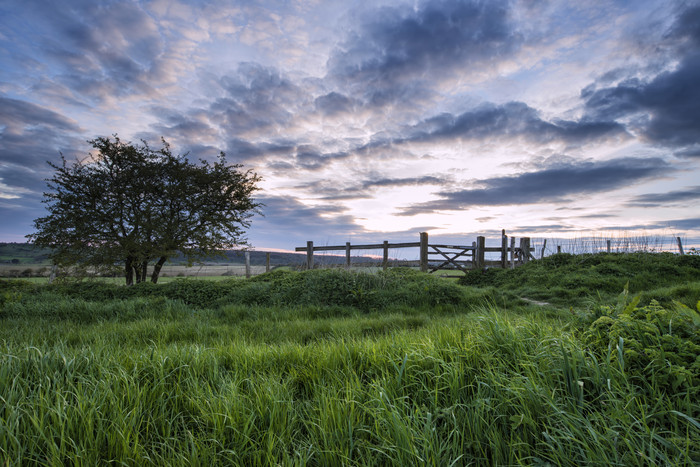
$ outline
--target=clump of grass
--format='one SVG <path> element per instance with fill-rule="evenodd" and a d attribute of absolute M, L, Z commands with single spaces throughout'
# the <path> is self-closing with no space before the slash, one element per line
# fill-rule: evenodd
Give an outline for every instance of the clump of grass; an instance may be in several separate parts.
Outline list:
<path fill-rule="evenodd" d="M 197 309 L 212 308 L 233 305 L 285 307 L 307 306 L 312 307 L 350 307 L 366 312 L 388 310 L 398 307 L 427 308 L 456 308 L 472 307 L 488 300 L 508 303 L 507 294 L 501 294 L 496 289 L 470 290 L 440 278 L 407 269 L 398 268 L 374 274 L 340 269 L 299 271 L 275 271 L 247 280 L 238 279 L 218 281 L 184 279 L 161 284 L 144 283 L 129 287 L 100 282 L 87 281 L 71 284 L 35 286 L 33 292 L 46 296 L 51 294 L 66 298 L 95 302 L 120 300 L 164 298 L 182 302 Z"/>
<path fill-rule="evenodd" d="M 536 260 L 515 269 L 491 269 L 484 271 L 471 271 L 460 280 L 460 284 L 480 287 L 489 286 L 509 289 L 521 295 L 567 306 L 576 303 L 581 303 L 582 299 L 601 296 L 605 299 L 611 299 L 627 286 L 631 293 L 638 293 L 659 288 L 675 286 L 683 283 L 700 282 L 700 256 L 682 256 L 669 253 L 606 253 L 575 255 L 562 253 Z"/>

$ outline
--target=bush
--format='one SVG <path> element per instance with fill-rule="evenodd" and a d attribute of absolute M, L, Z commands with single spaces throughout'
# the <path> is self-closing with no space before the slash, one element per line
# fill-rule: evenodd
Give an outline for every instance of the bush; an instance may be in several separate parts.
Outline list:
<path fill-rule="evenodd" d="M 700 400 L 700 301 L 696 305 L 698 312 L 678 302 L 672 307 L 664 307 L 654 300 L 645 306 L 639 306 L 640 296 L 629 301 L 626 290 L 620 297 L 616 306 L 603 306 L 594 311 L 592 318 L 596 318 L 584 333 L 584 340 L 596 354 L 602 357 L 609 353 L 611 349 L 618 349 L 611 356 L 638 385 L 654 393 L 662 392 L 683 398 L 689 396 L 691 400 Z"/>

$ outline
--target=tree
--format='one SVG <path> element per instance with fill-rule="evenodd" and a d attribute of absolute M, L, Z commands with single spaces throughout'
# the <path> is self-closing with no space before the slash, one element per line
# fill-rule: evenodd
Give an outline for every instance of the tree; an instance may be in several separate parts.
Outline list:
<path fill-rule="evenodd" d="M 186 156 L 174 156 L 163 138 L 161 150 L 152 150 L 144 140 L 140 146 L 122 142 L 115 134 L 113 139 L 97 138 L 88 142 L 99 152 L 85 160 L 69 164 L 61 154 L 61 165 L 49 163 L 56 173 L 46 181 L 50 191 L 43 194 L 49 215 L 34 220 L 35 233 L 26 236 L 37 245 L 52 249 L 51 257 L 55 264 L 100 268 L 122 264 L 127 285 L 147 280 L 148 266 L 154 261 L 151 282 L 157 282 L 161 268 L 168 259 L 180 253 L 190 262 L 200 258 L 220 254 L 225 250 L 246 243 L 244 235 L 251 218 L 261 205 L 252 198 L 261 177 L 251 171 L 242 171 L 239 164 L 229 165 L 223 152 L 213 164 L 203 160 L 193 164 Z"/>

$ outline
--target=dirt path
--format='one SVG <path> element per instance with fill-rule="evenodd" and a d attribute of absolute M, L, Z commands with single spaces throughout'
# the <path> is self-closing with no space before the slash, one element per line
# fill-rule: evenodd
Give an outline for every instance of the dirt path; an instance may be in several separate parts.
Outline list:
<path fill-rule="evenodd" d="M 519 297 L 523 300 L 529 303 L 540 306 L 551 306 L 551 304 L 547 302 L 539 301 L 536 300 L 523 297 Z"/>

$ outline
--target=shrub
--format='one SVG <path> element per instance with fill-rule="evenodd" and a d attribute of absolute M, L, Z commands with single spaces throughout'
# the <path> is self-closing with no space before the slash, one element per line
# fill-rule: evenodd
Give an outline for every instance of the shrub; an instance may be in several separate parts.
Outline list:
<path fill-rule="evenodd" d="M 700 302 L 697 303 L 698 312 L 678 302 L 673 307 L 664 307 L 654 300 L 646 306 L 639 306 L 639 296 L 629 301 L 626 290 L 620 297 L 616 306 L 602 306 L 593 313 L 597 317 L 584 333 L 584 340 L 598 355 L 603 356 L 616 347 L 617 351 L 611 355 L 636 383 L 650 392 L 663 392 L 680 397 L 690 396 L 691 400 L 700 399 Z"/>

